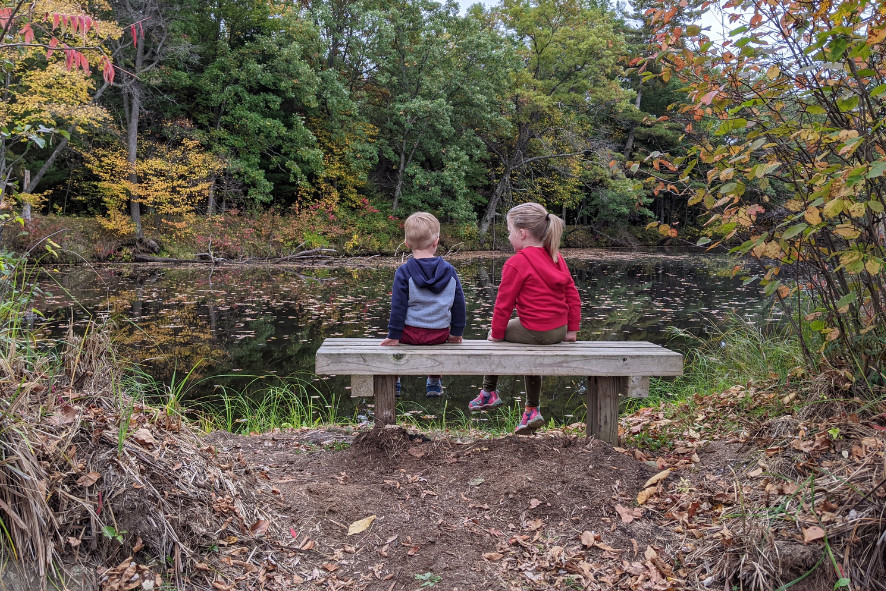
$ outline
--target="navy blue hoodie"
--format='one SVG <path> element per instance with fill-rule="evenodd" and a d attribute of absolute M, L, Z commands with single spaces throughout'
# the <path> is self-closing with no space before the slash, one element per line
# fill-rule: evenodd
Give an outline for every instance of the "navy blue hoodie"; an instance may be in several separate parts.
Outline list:
<path fill-rule="evenodd" d="M 398 268 L 396 272 L 392 289 L 391 311 L 388 338 L 400 339 L 405 325 L 422 328 L 437 329 L 449 328 L 451 336 L 462 336 L 466 323 L 466 310 L 464 296 L 459 278 L 453 266 L 440 257 L 418 259 L 412 258 Z"/>

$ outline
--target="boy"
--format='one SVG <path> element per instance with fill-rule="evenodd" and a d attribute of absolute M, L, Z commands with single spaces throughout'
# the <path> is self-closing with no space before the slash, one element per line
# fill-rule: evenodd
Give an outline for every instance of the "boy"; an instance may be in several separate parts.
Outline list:
<path fill-rule="evenodd" d="M 466 323 L 466 309 L 464 296 L 459 278 L 453 266 L 435 254 L 439 241 L 440 223 L 431 213 L 417 212 L 408 217 L 404 223 L 405 243 L 414 255 L 397 269 L 393 285 L 388 337 L 381 342 L 381 346 L 395 346 L 399 344 L 432 345 L 447 342 L 460 344 Z M 427 377 L 426 391 L 427 397 L 439 397 L 444 393 L 440 375 Z M 399 397 L 400 381 L 398 377 L 396 391 Z"/>

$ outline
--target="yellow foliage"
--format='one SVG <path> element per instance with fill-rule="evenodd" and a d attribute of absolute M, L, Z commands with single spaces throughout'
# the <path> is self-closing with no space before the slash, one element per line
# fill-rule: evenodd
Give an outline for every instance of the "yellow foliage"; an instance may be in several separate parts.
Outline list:
<path fill-rule="evenodd" d="M 79 130 L 106 122 L 111 118 L 105 108 L 89 104 L 94 90 L 94 81 L 80 70 L 67 70 L 62 62 L 52 62 L 44 68 L 34 68 L 30 62 L 18 61 L 13 76 L 14 83 L 10 85 L 8 98 L 0 103 L 0 126 L 7 126 L 12 123 L 51 126 L 74 125 Z"/>
<path fill-rule="evenodd" d="M 357 206 L 362 198 L 361 191 L 367 184 L 366 173 L 368 165 L 360 161 L 358 155 L 353 152 L 351 144 L 359 140 L 372 142 L 377 135 L 378 129 L 373 125 L 366 123 L 357 125 L 343 136 L 334 138 L 325 130 L 323 122 L 311 122 L 311 126 L 317 136 L 319 146 L 325 155 L 323 170 L 313 186 L 300 188 L 300 195 L 310 201 L 325 200 L 334 204 L 340 201 L 352 206 Z"/>
<path fill-rule="evenodd" d="M 177 144 L 167 144 L 143 140 L 139 150 L 141 156 L 134 165 L 138 183 L 130 182 L 130 167 L 122 146 L 100 149 L 84 155 L 87 166 L 100 180 L 96 184 L 108 211 L 107 217 L 101 223 L 110 231 L 120 234 L 130 234 L 134 228 L 128 216 L 128 205 L 131 199 L 150 208 L 160 215 L 166 225 L 175 233 L 185 232 L 191 227 L 195 208 L 207 200 L 214 176 L 224 167 L 222 161 L 202 148 L 198 141 L 186 137 Z"/>

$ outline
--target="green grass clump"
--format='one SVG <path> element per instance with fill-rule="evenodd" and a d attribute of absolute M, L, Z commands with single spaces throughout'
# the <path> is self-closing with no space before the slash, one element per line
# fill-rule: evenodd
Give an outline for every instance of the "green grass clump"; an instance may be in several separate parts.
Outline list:
<path fill-rule="evenodd" d="M 211 404 L 203 403 L 201 408 L 207 430 L 221 429 L 234 433 L 259 433 L 281 429 L 353 424 L 354 418 L 339 416 L 338 411 L 338 396 L 334 394 L 324 395 L 307 383 L 299 380 L 290 383 L 264 388 L 257 391 L 231 391 L 223 387 L 217 400 Z"/>

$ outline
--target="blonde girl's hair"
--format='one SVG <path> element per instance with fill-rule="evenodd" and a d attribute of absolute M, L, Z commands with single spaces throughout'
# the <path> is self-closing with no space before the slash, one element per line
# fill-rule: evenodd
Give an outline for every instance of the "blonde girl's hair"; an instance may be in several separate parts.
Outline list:
<path fill-rule="evenodd" d="M 432 214 L 425 212 L 416 212 L 409 216 L 404 223 L 405 240 L 409 244 L 411 249 L 422 249 L 430 247 L 440 234 L 440 224 L 437 218 Z"/>
<path fill-rule="evenodd" d="M 515 228 L 526 230 L 536 238 L 543 243 L 544 247 L 551 256 L 554 263 L 558 262 L 558 254 L 560 242 L 566 223 L 559 217 L 550 213 L 541 205 L 537 203 L 525 203 L 516 206 L 509 210 L 507 218 Z"/>

